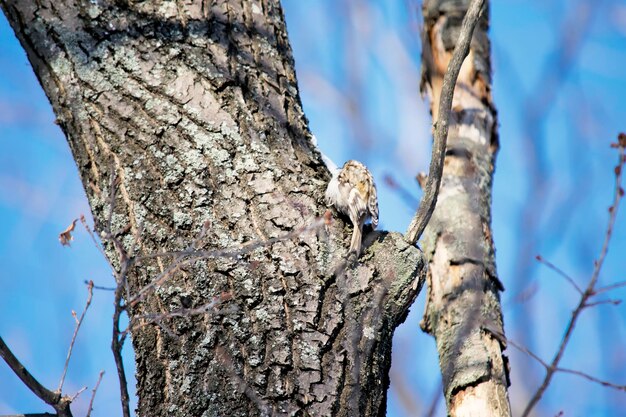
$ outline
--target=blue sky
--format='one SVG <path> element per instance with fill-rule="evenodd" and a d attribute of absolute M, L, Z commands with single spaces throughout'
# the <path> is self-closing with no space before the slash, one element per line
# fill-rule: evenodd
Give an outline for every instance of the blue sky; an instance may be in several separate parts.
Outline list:
<path fill-rule="evenodd" d="M 588 279 L 601 246 L 611 199 L 615 153 L 607 146 L 626 125 L 626 5 L 618 1 L 540 1 L 502 0 L 492 2 L 491 31 L 494 73 L 494 99 L 499 115 L 501 149 L 497 161 L 493 198 L 493 224 L 500 278 L 507 289 L 502 295 L 507 336 L 528 346 L 546 360 L 551 359 L 578 296 L 565 281 L 533 260 L 538 253 L 565 270 L 583 287 Z M 82 213 L 90 213 L 71 153 L 24 53 L 4 17 L 0 15 L 0 264 L 0 334 L 43 384 L 56 388 L 74 325 L 71 310 L 81 311 L 87 295 L 83 280 L 93 279 L 100 286 L 113 283 L 109 269 L 85 233 L 79 229 L 71 248 L 60 247 L 57 234 Z M 430 118 L 427 104 L 419 95 L 419 3 L 411 1 L 283 0 L 305 112 L 321 149 L 338 164 L 355 157 L 370 166 L 378 184 L 382 228 L 404 232 L 421 194 L 413 179 L 417 171 L 427 170 L 430 148 Z M 421 294 L 408 319 L 396 332 L 388 416 L 411 416 L 415 406 L 421 415 L 439 389 L 440 378 L 434 341 L 419 330 L 424 298 Z M 107 371 L 96 399 L 94 416 L 120 415 L 113 359 L 109 349 L 113 294 L 97 291 L 76 345 L 66 385 L 66 393 L 93 386 L 101 369 Z M 626 308 L 622 305 L 594 307 L 583 314 L 562 364 L 617 383 L 625 383 Z M 623 412 L 626 396 L 573 376 L 558 374 L 539 406 L 537 415 L 612 416 Z M 527 356 L 508 349 L 512 362 L 511 402 L 517 415 L 540 382 L 543 370 Z M 0 414 L 50 411 L 0 363 Z M 621 212 L 601 279 L 602 284 L 626 280 L 626 215 Z M 534 148 L 541 164 L 538 178 L 545 192 L 534 192 L 531 158 Z M 555 93 L 538 119 L 528 119 L 529 112 L 545 100 L 553 86 Z M 84 415 L 90 394 L 84 392 L 75 404 L 74 415 Z M 563 47 L 581 32 L 580 41 L 570 56 Z M 519 303 L 519 292 L 535 293 L 527 302 Z M 624 290 L 612 294 L 613 299 L 626 297 Z M 405 191 L 388 186 L 391 178 Z M 567 65 L 557 72 L 565 52 Z M 400 393 L 405 389 L 412 394 L 410 401 Z M 127 362 L 132 363 L 132 351 L 126 350 Z M 442 403 L 436 415 L 444 415 Z"/>

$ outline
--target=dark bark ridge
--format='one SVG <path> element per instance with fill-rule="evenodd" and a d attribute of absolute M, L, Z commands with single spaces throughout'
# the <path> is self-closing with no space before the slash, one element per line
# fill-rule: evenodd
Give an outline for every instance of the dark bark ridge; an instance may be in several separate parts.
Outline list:
<path fill-rule="evenodd" d="M 205 225 L 209 227 L 195 246 L 206 250 L 232 248 L 253 241 L 266 241 L 306 226 L 324 213 L 323 192 L 329 176 L 312 141 L 301 106 L 292 57 L 279 1 L 146 2 L 20 1 L 0 0 L 2 7 L 26 51 L 70 144 L 99 231 L 111 227 L 131 256 L 185 249 Z M 359 263 L 346 269 L 344 259 L 351 230 L 341 220 L 294 239 L 280 241 L 236 258 L 205 259 L 180 268 L 152 294 L 132 308 L 131 316 L 198 306 L 225 292 L 231 296 L 211 314 L 167 320 L 161 326 L 141 326 L 131 333 L 136 356 L 138 416 L 384 415 L 393 330 L 405 317 L 424 280 L 425 266 L 421 252 L 394 233 L 370 233 L 366 238 L 366 250 Z M 129 275 L 130 292 L 136 292 L 169 266 L 171 258 L 163 257 L 138 262 Z M 114 186 L 117 190 L 113 214 L 109 197 Z M 115 251 L 108 247 L 108 254 L 116 266 Z"/>

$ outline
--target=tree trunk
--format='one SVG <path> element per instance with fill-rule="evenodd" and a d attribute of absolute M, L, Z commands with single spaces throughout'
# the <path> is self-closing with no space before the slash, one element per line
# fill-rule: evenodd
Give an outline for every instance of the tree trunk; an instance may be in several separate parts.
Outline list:
<path fill-rule="evenodd" d="M 322 200 L 329 174 L 313 144 L 299 98 L 293 61 L 279 0 L 229 0 L 172 2 L 0 0 L 1 6 L 21 42 L 48 97 L 71 147 L 96 223 L 97 231 L 113 230 L 135 262 L 128 274 L 131 297 L 174 263 L 170 255 L 138 260 L 140 256 L 190 247 L 235 251 L 248 241 L 260 244 L 233 257 L 208 257 L 178 268 L 130 310 L 131 317 L 201 307 L 223 293 L 229 296 L 208 314 L 163 319 L 161 325 L 138 326 L 131 333 L 136 355 L 138 416 L 246 416 L 253 415 L 384 416 L 392 335 L 423 283 L 425 265 L 421 253 L 395 233 L 371 233 L 365 237 L 366 252 L 356 266 L 344 267 L 351 229 L 343 220 L 325 224 L 319 220 L 326 210 Z M 113 248 L 106 248 L 114 267 L 122 265 Z M 302 234 L 290 240 L 284 236 L 300 229 Z M 196 238 L 206 223 L 205 235 Z"/>
<path fill-rule="evenodd" d="M 499 293 L 503 288 L 497 276 L 491 228 L 491 190 L 495 159 L 498 148 L 496 112 L 491 98 L 491 75 L 490 46 L 488 36 L 488 2 L 474 33 L 469 54 L 462 66 L 455 90 L 442 181 L 436 208 L 421 241 L 429 263 L 427 303 L 422 328 L 435 337 L 439 355 L 445 395 L 449 416 L 511 416 L 507 392 L 508 382 L 507 358 L 502 354 L 505 344 Z M 424 22 L 422 91 L 431 96 L 431 110 L 434 120 L 438 120 L 439 96 L 443 77 L 457 40 L 462 20 L 470 0 L 426 0 L 423 5 Z"/>

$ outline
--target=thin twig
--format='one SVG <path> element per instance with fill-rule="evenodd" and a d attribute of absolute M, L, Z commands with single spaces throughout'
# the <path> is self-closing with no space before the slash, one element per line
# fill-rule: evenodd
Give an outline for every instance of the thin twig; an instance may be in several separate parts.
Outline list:
<path fill-rule="evenodd" d="M 102 380 L 104 374 L 104 370 L 101 370 L 96 384 L 95 385 L 92 391 L 92 395 L 89 403 L 88 410 L 86 417 L 90 417 L 91 413 L 93 409 L 93 404 L 95 399 L 96 393 Z"/>
<path fill-rule="evenodd" d="M 415 207 L 419 207 L 419 200 L 408 189 L 404 187 L 400 184 L 396 180 L 391 174 L 386 174 L 384 177 L 384 182 L 388 187 L 396 192 L 396 193 L 411 211 L 415 210 Z"/>
<path fill-rule="evenodd" d="M 588 300 L 597 293 L 594 289 L 607 254 L 609 245 L 613 232 L 619 206 L 623 193 L 621 186 L 624 163 L 624 155 L 626 144 L 626 135 L 620 134 L 618 144 L 615 146 L 619 148 L 619 162 L 615 169 L 615 179 L 614 196 L 612 204 L 609 209 L 609 219 L 602 248 L 599 257 L 594 263 L 594 267 L 591 278 L 576 307 L 566 328 L 564 335 L 556 353 L 550 365 L 546 367 L 546 374 L 543 381 L 540 386 L 534 394 L 523 412 L 522 417 L 527 417 L 543 395 L 552 379 L 553 375 L 559 370 L 558 365 L 570 340 L 578 319 L 583 310 L 588 307 Z"/>
<path fill-rule="evenodd" d="M 622 281 L 624 282 L 620 282 L 603 287 L 595 290 L 595 294 L 597 295 L 606 292 L 611 291 L 618 288 L 625 287 L 626 285 L 626 281 Z"/>
<path fill-rule="evenodd" d="M 102 231 L 101 238 L 112 243 L 113 248 L 119 257 L 119 271 L 113 264 L 96 238 L 94 233 L 88 225 L 83 215 L 81 217 L 81 222 L 87 231 L 96 246 L 110 266 L 115 279 L 116 287 L 112 288 L 99 286 L 94 288 L 105 290 L 114 290 L 114 313 L 113 318 L 111 348 L 116 366 L 120 389 L 120 399 L 123 413 L 123 417 L 130 417 L 130 398 L 128 392 L 128 386 L 122 356 L 122 351 L 126 335 L 120 331 L 120 322 L 122 314 L 124 310 L 124 292 L 129 299 L 129 289 L 127 284 L 126 275 L 130 264 L 128 255 L 122 243 L 117 239 L 117 235 L 111 232 L 117 183 L 117 179 L 114 164 L 111 164 L 110 176 L 109 211 L 108 219 L 106 225 L 106 229 Z M 94 389 L 87 416 L 91 414 L 93 400 L 98 386 L 104 372 L 101 372 L 100 377 Z"/>
<path fill-rule="evenodd" d="M 404 415 L 415 416 L 419 415 L 419 408 L 414 387 L 410 386 L 405 377 L 403 371 L 396 371 L 393 369 L 390 370 L 390 378 L 393 382 L 391 388 L 395 391 L 395 395 L 398 399 L 398 401 L 404 410 Z"/>
<path fill-rule="evenodd" d="M 443 396 L 443 385 L 444 384 L 440 383 L 437 390 L 434 394 L 431 399 L 430 404 L 425 415 L 425 417 L 434 417 L 436 414 L 439 403 L 441 400 Z"/>
<path fill-rule="evenodd" d="M 123 245 L 112 231 L 112 220 L 115 204 L 115 199 L 117 183 L 116 172 L 112 163 L 111 170 L 109 205 L 110 209 L 106 228 L 101 235 L 102 239 L 111 242 L 113 247 L 119 258 L 119 270 L 117 270 L 109 259 L 105 253 L 105 258 L 108 262 L 114 274 L 116 285 L 114 292 L 114 313 L 113 318 L 111 348 L 116 366 L 120 391 L 120 400 L 122 409 L 123 417 L 130 417 L 130 398 L 128 392 L 128 385 L 122 355 L 122 351 L 126 336 L 120 330 L 120 322 L 122 314 L 125 310 L 124 297 L 124 293 L 129 298 L 130 290 L 127 284 L 127 273 L 130 263 L 128 255 Z"/>
<path fill-rule="evenodd" d="M 73 402 L 80 394 L 86 390 L 87 390 L 87 388 L 86 386 L 78 390 L 70 399 L 70 401 Z"/>
<path fill-rule="evenodd" d="M 80 219 L 81 223 L 89 235 L 94 244 L 98 250 L 104 257 L 107 261 L 109 259 L 108 258 L 101 245 L 96 238 L 94 233 L 87 223 L 85 216 L 81 214 Z"/>
<path fill-rule="evenodd" d="M 484 0 L 472 0 L 465 15 L 457 43 L 443 80 L 439 106 L 438 119 L 435 123 L 434 139 L 430 167 L 423 198 L 417 211 L 405 235 L 406 240 L 413 245 L 418 241 L 430 219 L 435 208 L 442 176 L 450 115 L 455 86 L 463 61 L 468 54 L 473 32 L 483 9 Z"/>
<path fill-rule="evenodd" d="M 567 373 L 579 376 L 593 382 L 601 385 L 607 387 L 622 391 L 626 391 L 626 385 L 621 385 L 617 384 L 597 378 L 581 371 L 558 367 L 555 368 L 555 372 Z M 537 355 L 531 351 L 527 348 L 509 339 L 508 338 L 507 343 L 524 353 L 525 353 L 532 358 L 542 365 L 547 371 L 552 367 L 544 361 Z"/>
<path fill-rule="evenodd" d="M 147 259 L 151 259 L 159 257 L 176 257 L 166 270 L 161 273 L 151 282 L 142 288 L 128 301 L 128 305 L 132 307 L 144 298 L 148 292 L 160 285 L 175 272 L 183 266 L 201 259 L 208 258 L 232 258 L 236 259 L 243 255 L 251 252 L 257 249 L 267 247 L 280 242 L 293 239 L 300 236 L 304 233 L 311 231 L 315 231 L 322 227 L 327 221 L 325 217 L 317 217 L 309 224 L 298 229 L 280 236 L 262 241 L 252 241 L 241 245 L 235 248 L 212 250 L 197 250 L 190 248 L 182 251 L 162 252 L 143 256 L 131 259 L 131 263 L 134 264 Z"/>
<path fill-rule="evenodd" d="M 130 410 L 128 389 L 124 366 L 121 352 L 125 340 L 125 336 L 120 334 L 120 320 L 123 309 L 122 301 L 123 297 L 124 287 L 118 281 L 118 285 L 115 291 L 113 326 L 111 350 L 112 350 L 116 366 L 120 388 L 120 397 L 123 413 L 123 417 L 130 417 Z"/>
<path fill-rule="evenodd" d="M 109 213 L 107 223 L 107 231 L 111 232 L 112 228 L 112 224 L 115 205 L 115 199 L 117 184 L 117 173 L 115 169 L 115 164 L 112 160 L 110 168 L 110 188 L 109 193 L 110 191 L 109 198 Z"/>
<path fill-rule="evenodd" d="M 110 291 L 115 291 L 115 287 L 111 287 L 96 285 L 94 283 L 93 288 L 97 290 Z M 87 284 L 90 282 L 86 280 L 85 279 L 84 283 Z"/>
<path fill-rule="evenodd" d="M 535 259 L 549 268 L 568 281 L 579 294 L 581 295 L 584 293 L 571 277 L 559 268 L 539 255 L 536 255 Z"/>
<path fill-rule="evenodd" d="M 165 319 L 177 317 L 190 317 L 200 315 L 210 314 L 212 309 L 213 311 L 218 312 L 217 308 L 219 304 L 232 298 L 231 293 L 223 293 L 218 296 L 213 297 L 209 302 L 194 308 L 183 308 L 164 313 L 151 313 L 133 316 L 132 320 L 127 329 L 120 333 L 123 335 L 128 334 L 131 330 L 135 330 L 150 324 L 159 323 Z M 219 312 L 224 312 L 223 310 Z"/>
<path fill-rule="evenodd" d="M 626 391 L 626 385 L 621 385 L 599 379 L 590 375 L 580 371 L 563 368 L 557 368 L 557 371 L 564 373 L 567 373 L 579 376 L 588 380 L 599 384 L 603 386 L 611 388 L 622 391 Z"/>
<path fill-rule="evenodd" d="M 531 358 L 535 360 L 539 363 L 547 370 L 550 366 L 550 365 L 529 349 L 509 339 L 505 339 L 507 344 L 512 346 L 531 357 Z"/>
<path fill-rule="evenodd" d="M 593 302 L 586 303 L 584 307 L 588 308 L 606 304 L 615 305 L 615 306 L 621 304 L 622 300 L 620 299 L 607 299 L 605 300 L 600 300 Z"/>
<path fill-rule="evenodd" d="M 62 374 L 57 392 L 61 393 L 66 376 L 68 371 L 69 363 L 77 336 L 87 311 L 91 303 L 93 294 L 93 288 L 94 286 L 93 281 L 90 280 L 87 284 L 88 294 L 87 300 L 85 306 L 81 315 L 79 319 L 77 319 L 75 328 L 68 351 Z M 71 312 L 76 319 L 76 315 L 74 311 Z"/>

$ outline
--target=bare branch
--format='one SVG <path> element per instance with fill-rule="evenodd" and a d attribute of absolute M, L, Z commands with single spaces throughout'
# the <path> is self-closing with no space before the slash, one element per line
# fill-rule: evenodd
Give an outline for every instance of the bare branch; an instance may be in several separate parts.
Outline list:
<path fill-rule="evenodd" d="M 622 281 L 617 283 L 606 286 L 595 290 L 595 295 L 596 295 L 626 286 L 626 281 Z"/>
<path fill-rule="evenodd" d="M 532 358 L 542 365 L 546 370 L 550 368 L 550 365 L 549 365 L 542 359 L 537 355 L 527 348 L 509 339 L 506 339 L 507 344 L 509 344 Z"/>
<path fill-rule="evenodd" d="M 611 146 L 619 148 L 619 157 L 618 164 L 615 168 L 615 175 L 614 196 L 612 204 L 609 208 L 609 219 L 603 244 L 598 258 L 594 263 L 594 268 L 591 277 L 585 290 L 582 294 L 578 304 L 574 311 L 568 324 L 561 342 L 555 355 L 549 366 L 546 367 L 546 374 L 542 383 L 530 400 L 521 416 L 527 417 L 537 403 L 542 397 L 548 386 L 554 374 L 560 369 L 558 366 L 571 337 L 579 317 L 583 310 L 589 306 L 588 300 L 596 294 L 595 287 L 606 256 L 613 232 L 619 206 L 623 193 L 621 185 L 622 179 L 622 173 L 625 161 L 624 156 L 626 145 L 626 136 L 622 132 L 619 136 L 619 142 Z"/>
<path fill-rule="evenodd" d="M 626 385 L 621 385 L 606 381 L 600 379 L 583 372 L 566 368 L 556 367 L 558 368 L 554 368 L 555 372 L 567 373 L 579 376 L 588 380 L 592 382 L 597 383 L 603 386 L 611 388 L 622 391 L 626 391 Z M 544 361 L 537 355 L 531 351 L 529 349 L 514 342 L 509 339 L 507 343 L 524 353 L 528 355 L 539 363 L 547 370 L 551 369 L 551 365 L 548 364 Z"/>
<path fill-rule="evenodd" d="M 84 319 L 86 313 L 91 303 L 93 294 L 93 281 L 90 280 L 87 285 L 88 293 L 88 297 L 85 306 L 81 315 L 79 319 L 77 319 L 75 328 L 68 351 L 62 374 L 57 392 L 61 394 L 63 386 L 67 373 L 71 356 L 78 332 Z M 71 312 L 76 319 L 76 315 L 74 311 Z"/>
<path fill-rule="evenodd" d="M 611 388 L 622 391 L 626 391 L 626 385 L 620 385 L 599 379 L 583 372 L 564 368 L 557 368 L 557 371 L 571 374 L 579 376 L 588 380 L 592 382 L 597 383 L 603 386 Z"/>
<path fill-rule="evenodd" d="M 19 378 L 34 394 L 46 403 L 54 408 L 57 412 L 58 417 L 72 417 L 70 406 L 70 398 L 63 396 L 59 393 L 50 391 L 37 381 L 33 376 L 15 356 L 0 336 L 0 355 Z"/>
<path fill-rule="evenodd" d="M 93 409 L 93 405 L 96 394 L 105 372 L 103 371 L 104 370 L 100 371 L 98 379 L 92 391 L 92 395 L 89 403 L 88 410 L 86 417 L 90 417 L 91 413 Z"/>
<path fill-rule="evenodd" d="M 111 242 L 113 247 L 119 258 L 119 271 L 115 267 L 96 238 L 94 232 L 88 225 L 83 215 L 80 220 L 96 246 L 110 266 L 114 276 L 116 284 L 114 291 L 114 313 L 113 318 L 111 348 L 116 366 L 120 388 L 120 395 L 123 417 L 130 417 L 130 398 L 128 392 L 128 386 L 122 356 L 122 351 L 126 335 L 120 331 L 120 322 L 124 307 L 124 292 L 128 300 L 129 290 L 127 284 L 126 275 L 130 264 L 128 255 L 123 245 L 117 238 L 117 234 L 112 232 L 113 214 L 115 206 L 116 190 L 118 184 L 114 162 L 110 168 L 109 212 L 105 228 L 100 235 L 102 239 Z M 103 373 L 101 372 L 98 382 L 94 388 L 87 416 L 91 413 L 93 401 Z M 99 289 L 112 290 L 107 287 L 95 287 Z"/>
<path fill-rule="evenodd" d="M 393 389 L 397 398 L 399 403 L 405 411 L 404 415 L 411 415 L 415 416 L 419 414 L 419 407 L 417 403 L 417 396 L 414 387 L 410 386 L 405 377 L 404 372 L 392 369 L 390 372 L 390 376 L 393 386 L 389 389 Z"/>
<path fill-rule="evenodd" d="M 109 287 L 97 285 L 95 285 L 94 283 L 93 288 L 97 290 L 108 291 L 115 291 L 115 287 Z M 84 283 L 87 284 L 90 282 L 86 280 L 85 279 Z"/>
<path fill-rule="evenodd" d="M 539 255 L 536 255 L 535 259 L 549 268 L 568 281 L 577 292 L 581 295 L 583 294 L 582 290 L 579 287 L 571 277 L 559 268 Z"/>
<path fill-rule="evenodd" d="M 435 123 L 435 129 L 430 166 L 424 194 L 419 207 L 405 235 L 405 239 L 412 245 L 416 244 L 428 223 L 435 208 L 442 176 L 448 130 L 448 126 L 455 86 L 463 61 L 468 54 L 473 32 L 483 8 L 484 0 L 472 0 L 463 21 L 459 37 L 445 75 L 443 81 L 438 115 L 438 119 Z"/>
<path fill-rule="evenodd" d="M 614 306 L 621 304 L 622 300 L 620 299 L 607 299 L 605 300 L 601 300 L 593 302 L 586 303 L 585 306 L 586 308 L 593 307 L 600 305 L 608 304 L 611 305 L 616 305 Z"/>
<path fill-rule="evenodd" d="M 87 386 L 83 387 L 73 395 L 70 399 L 71 402 L 73 402 L 80 394 L 86 390 L 87 390 Z"/>
<path fill-rule="evenodd" d="M 122 298 L 123 300 L 124 286 L 119 282 L 115 291 L 113 325 L 111 349 L 113 353 L 120 385 L 120 398 L 122 407 L 123 417 L 130 417 L 130 401 L 126 376 L 122 356 L 122 350 L 125 339 L 125 335 L 121 335 L 120 328 L 120 319 L 123 311 Z"/>
<path fill-rule="evenodd" d="M 84 215 L 81 214 L 80 219 L 81 223 L 91 238 L 94 244 L 98 250 L 103 256 L 108 262 L 108 259 L 101 245 L 96 238 L 94 233 L 92 229 L 88 225 Z"/>

